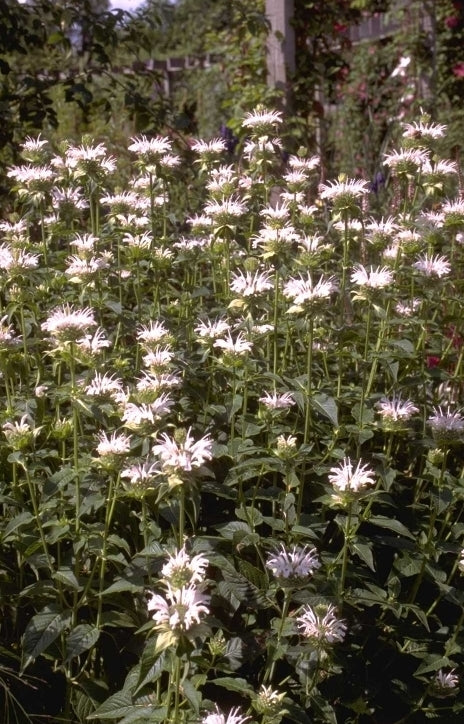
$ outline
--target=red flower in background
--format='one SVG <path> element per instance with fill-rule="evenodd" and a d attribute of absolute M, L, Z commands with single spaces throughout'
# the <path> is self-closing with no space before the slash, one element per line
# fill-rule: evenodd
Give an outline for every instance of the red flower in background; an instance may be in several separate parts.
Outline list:
<path fill-rule="evenodd" d="M 454 16 L 450 16 L 445 19 L 445 24 L 448 28 L 452 29 L 457 27 L 458 26 L 460 21 L 458 16 L 452 15 Z"/>
<path fill-rule="evenodd" d="M 455 76 L 459 78 L 464 78 L 464 62 L 459 62 L 453 66 L 452 71 Z"/>

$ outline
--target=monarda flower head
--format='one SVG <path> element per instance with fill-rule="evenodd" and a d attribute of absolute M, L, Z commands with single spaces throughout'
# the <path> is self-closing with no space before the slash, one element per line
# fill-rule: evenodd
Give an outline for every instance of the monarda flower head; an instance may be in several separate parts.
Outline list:
<path fill-rule="evenodd" d="M 213 442 L 210 436 L 206 435 L 195 441 L 189 428 L 187 431 L 179 431 L 175 439 L 170 437 L 165 433 L 162 434 L 152 449 L 153 454 L 159 457 L 164 472 L 183 473 L 190 472 L 195 468 L 199 468 L 207 461 L 212 459 L 212 448 Z"/>
<path fill-rule="evenodd" d="M 414 405 L 410 400 L 402 400 L 400 396 L 394 395 L 390 398 L 383 397 L 377 404 L 377 407 L 382 420 L 382 427 L 388 431 L 398 431 L 405 428 L 405 423 L 415 414 L 419 412 L 419 408 Z"/>
<path fill-rule="evenodd" d="M 97 326 L 94 316 L 93 310 L 87 307 L 82 309 L 76 308 L 73 305 L 65 304 L 55 310 L 41 326 L 44 331 L 61 341 L 75 341 L 82 337 L 90 328 Z"/>
<path fill-rule="evenodd" d="M 440 406 L 434 409 L 434 414 L 428 418 L 427 422 L 431 430 L 433 438 L 438 445 L 446 447 L 460 443 L 464 438 L 464 418 L 460 412 L 451 410 L 449 406 L 444 410 Z"/>
<path fill-rule="evenodd" d="M 178 589 L 167 588 L 166 598 L 151 592 L 147 607 L 158 629 L 162 631 L 170 631 L 178 634 L 189 631 L 193 627 L 199 624 L 204 616 L 209 614 L 209 596 L 204 595 L 200 588 L 192 584 Z"/>
<path fill-rule="evenodd" d="M 362 465 L 360 460 L 355 467 L 349 457 L 343 459 L 339 466 L 334 467 L 330 469 L 329 480 L 335 489 L 342 493 L 356 494 L 360 492 L 365 488 L 375 483 L 375 473 L 366 465 Z"/>
<path fill-rule="evenodd" d="M 358 202 L 364 196 L 369 193 L 369 185 L 367 181 L 350 179 L 342 180 L 329 182 L 321 185 L 321 191 L 320 195 L 321 199 L 327 200 L 333 203 L 334 211 L 349 211 L 357 207 Z"/>
<path fill-rule="evenodd" d="M 186 550 L 185 546 L 173 555 L 168 554 L 168 560 L 161 569 L 161 574 L 164 579 L 171 590 L 181 589 L 183 587 L 203 582 L 205 578 L 205 573 L 209 563 L 207 558 L 200 554 L 191 556 Z"/>
<path fill-rule="evenodd" d="M 316 549 L 305 546 L 294 546 L 290 549 L 285 548 L 282 544 L 281 549 L 269 555 L 266 561 L 266 566 L 272 573 L 281 586 L 290 586 L 299 585 L 306 582 L 321 565 L 318 556 Z"/>
<path fill-rule="evenodd" d="M 206 715 L 201 721 L 201 724 L 244 724 L 249 721 L 249 717 L 241 715 L 238 707 L 232 708 L 227 716 L 221 713 L 219 709 L 216 706 L 216 713 Z"/>
<path fill-rule="evenodd" d="M 337 617 L 335 607 L 331 604 L 327 606 L 321 605 L 314 608 L 308 605 L 303 608 L 302 613 L 298 616 L 296 620 L 299 632 L 305 638 L 310 640 L 316 648 L 325 648 L 329 645 L 340 642 L 344 640 L 347 628 L 345 622 Z"/>

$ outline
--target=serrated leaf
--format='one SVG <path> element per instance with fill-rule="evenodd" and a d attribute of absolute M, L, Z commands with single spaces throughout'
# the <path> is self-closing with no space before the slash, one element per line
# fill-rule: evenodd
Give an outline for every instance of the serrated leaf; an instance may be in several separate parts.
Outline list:
<path fill-rule="evenodd" d="M 440 655 L 434 654 L 426 657 L 414 673 L 416 675 L 418 675 L 431 672 L 435 672 L 442 668 L 450 667 L 451 663 L 449 659 Z"/>
<path fill-rule="evenodd" d="M 23 661 L 22 670 L 24 670 L 57 639 L 60 634 L 69 626 L 71 618 L 71 612 L 67 611 L 63 612 L 55 608 L 48 607 L 41 612 L 33 617 L 27 626 L 23 638 Z"/>
<path fill-rule="evenodd" d="M 100 630 L 94 626 L 87 624 L 79 624 L 68 634 L 66 641 L 66 656 L 65 663 L 66 663 L 92 648 L 96 643 L 100 635 Z"/>
<path fill-rule="evenodd" d="M 122 690 L 109 697 L 95 712 L 88 717 L 90 719 L 116 719 L 124 716 L 134 710 L 133 709 L 132 698 L 131 693 L 127 690 Z"/>

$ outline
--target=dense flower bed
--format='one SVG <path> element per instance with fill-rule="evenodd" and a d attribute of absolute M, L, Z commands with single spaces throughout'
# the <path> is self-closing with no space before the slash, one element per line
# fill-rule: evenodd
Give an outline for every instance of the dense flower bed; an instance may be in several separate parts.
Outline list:
<path fill-rule="evenodd" d="M 17 192 L 17 210 L 0 223 L 2 439 L 1 444 L 2 696 L 11 721 L 202 722 L 206 724 L 423 721 L 426 715 L 450 722 L 459 718 L 464 609 L 463 501 L 462 320 L 464 207 L 457 164 L 439 158 L 440 142 L 447 129 L 426 119 L 404 126 L 403 146 L 384 157 L 388 182 L 383 209 L 367 181 L 343 178 L 320 184 L 319 158 L 305 153 L 287 156 L 279 136 L 282 114 L 262 108 L 245 116 L 238 157 L 228 158 L 223 140 L 194 142 L 189 152 L 195 168 L 195 185 L 179 185 L 179 171 L 186 163 L 168 137 L 132 138 L 133 176 L 122 189 L 117 163 L 104 144 L 89 140 L 57 150 L 42 138 L 25 140 L 24 165 L 8 170 Z M 172 200 L 182 195 L 190 213 L 180 221 Z"/>

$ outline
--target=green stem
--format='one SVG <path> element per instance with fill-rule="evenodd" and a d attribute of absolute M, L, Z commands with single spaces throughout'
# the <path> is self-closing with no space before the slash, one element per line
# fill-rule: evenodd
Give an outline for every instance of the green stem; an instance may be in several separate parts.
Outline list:
<path fill-rule="evenodd" d="M 349 545 L 352 535 L 351 529 L 352 513 L 352 501 L 348 505 L 347 517 L 345 526 L 344 537 L 344 543 L 342 559 L 342 567 L 339 584 L 339 590 L 338 595 L 341 606 L 345 590 L 345 585 L 348 562 L 348 553 Z"/>
<path fill-rule="evenodd" d="M 281 639 L 285 624 L 288 615 L 292 594 L 292 589 L 284 589 L 284 599 L 281 614 L 280 622 L 277 634 L 277 639 L 275 648 L 273 652 L 273 656 L 271 660 L 268 660 L 263 679 L 263 686 L 268 682 L 272 682 L 274 676 L 276 664 L 279 657 L 275 657 L 276 652 L 278 654 Z"/>
<path fill-rule="evenodd" d="M 312 419 L 311 414 L 311 404 L 312 382 L 312 370 L 313 348 L 314 324 L 314 319 L 311 317 L 309 322 L 307 354 L 306 367 L 306 401 L 305 416 L 304 439 L 304 444 L 308 444 L 309 440 Z"/>

